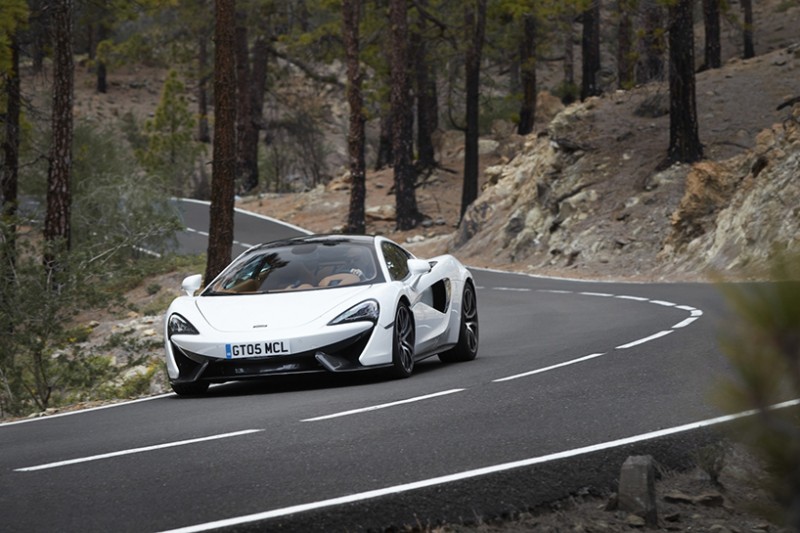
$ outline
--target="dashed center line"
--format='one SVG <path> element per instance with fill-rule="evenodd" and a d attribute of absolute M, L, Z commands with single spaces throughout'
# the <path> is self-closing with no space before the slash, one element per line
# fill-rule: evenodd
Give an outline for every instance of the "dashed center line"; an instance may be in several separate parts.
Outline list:
<path fill-rule="evenodd" d="M 396 406 L 425 400 L 461 392 L 467 389 L 459 388 L 435 393 L 403 400 L 356 409 L 301 420 L 301 422 L 312 422 L 325 420 L 352 415 Z"/>
<path fill-rule="evenodd" d="M 602 292 L 560 290 L 552 289 L 540 289 L 535 292 L 554 294 L 573 294 L 584 296 L 611 298 L 648 303 L 690 312 L 691 316 L 677 323 L 667 330 L 663 330 L 649 336 L 616 346 L 614 350 L 625 350 L 666 336 L 679 329 L 685 328 L 697 320 L 703 315 L 703 311 L 687 305 L 680 305 L 667 301 L 628 295 L 618 295 Z M 530 376 L 556 369 L 588 361 L 606 355 L 608 352 L 601 352 L 581 357 L 557 364 L 493 380 L 494 384 Z M 492 287 L 488 290 L 505 291 L 519 291 L 524 290 L 505 287 Z"/>
<path fill-rule="evenodd" d="M 108 453 L 56 462 L 33 466 L 15 469 L 16 472 L 30 472 L 61 467 L 76 464 L 94 461 L 116 457 L 152 451 L 173 447 L 181 446 L 216 440 L 246 435 L 264 431 L 264 429 L 250 429 L 235 432 L 210 436 L 168 443 L 112 452 Z"/>

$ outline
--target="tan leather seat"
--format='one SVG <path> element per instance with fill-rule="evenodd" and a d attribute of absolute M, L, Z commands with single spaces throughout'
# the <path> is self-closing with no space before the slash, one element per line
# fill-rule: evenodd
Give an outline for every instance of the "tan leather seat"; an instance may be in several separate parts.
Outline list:
<path fill-rule="evenodd" d="M 332 287 L 349 285 L 358 283 L 360 279 L 357 275 L 349 273 L 340 273 L 327 276 L 320 280 L 318 287 Z"/>

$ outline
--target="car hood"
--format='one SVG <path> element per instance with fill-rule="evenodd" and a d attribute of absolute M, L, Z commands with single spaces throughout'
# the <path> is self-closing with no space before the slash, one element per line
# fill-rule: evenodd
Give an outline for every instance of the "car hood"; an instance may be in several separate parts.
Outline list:
<path fill-rule="evenodd" d="M 284 328 L 304 326 L 323 316 L 337 311 L 341 313 L 368 296 L 369 286 L 360 286 L 256 295 L 214 296 L 197 296 L 195 303 L 199 311 L 212 328 L 222 332 L 250 331 L 254 328 Z"/>

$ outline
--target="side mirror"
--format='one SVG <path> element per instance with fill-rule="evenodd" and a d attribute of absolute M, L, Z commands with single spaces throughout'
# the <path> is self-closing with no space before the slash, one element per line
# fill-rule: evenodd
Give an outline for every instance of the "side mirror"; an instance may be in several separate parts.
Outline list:
<path fill-rule="evenodd" d="M 419 259 L 409 259 L 408 264 L 409 270 L 412 275 L 422 275 L 431 271 L 431 267 L 428 261 Z"/>
<path fill-rule="evenodd" d="M 202 274 L 197 274 L 185 278 L 182 283 L 181 287 L 184 292 L 189 296 L 194 296 L 197 290 L 201 287 L 202 281 Z"/>

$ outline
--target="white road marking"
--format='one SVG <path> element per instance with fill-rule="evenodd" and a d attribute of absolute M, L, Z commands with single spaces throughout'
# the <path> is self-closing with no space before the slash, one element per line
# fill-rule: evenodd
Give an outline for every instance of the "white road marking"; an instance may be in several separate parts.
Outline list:
<path fill-rule="evenodd" d="M 312 418 L 304 419 L 300 422 L 312 422 L 325 420 L 382 409 L 396 406 L 425 400 L 461 392 L 467 389 L 459 388 L 426 395 L 398 401 L 351 410 Z"/>
<path fill-rule="evenodd" d="M 650 300 L 647 298 L 634 296 L 622 295 L 616 295 L 615 298 L 635 301 L 646 302 Z"/>
<path fill-rule="evenodd" d="M 667 307 L 675 307 L 676 305 L 677 304 L 671 302 L 659 300 L 650 300 L 649 299 L 650 303 Z"/>
<path fill-rule="evenodd" d="M 573 291 L 565 290 L 544 289 L 537 290 L 537 292 L 556 294 L 573 294 Z"/>
<path fill-rule="evenodd" d="M 181 441 L 118 451 L 86 457 L 21 468 L 15 469 L 16 472 L 31 472 L 104 459 L 134 454 L 158 450 L 168 448 L 240 436 L 265 431 L 262 429 L 250 429 L 241 431 Z"/>
<path fill-rule="evenodd" d="M 613 294 L 597 292 L 581 292 L 578 294 L 586 296 L 607 297 L 611 297 L 615 296 Z"/>
<path fill-rule="evenodd" d="M 533 289 L 527 288 L 523 288 L 501 287 L 493 287 L 492 290 L 500 291 L 515 292 L 531 292 L 532 290 Z"/>
<path fill-rule="evenodd" d="M 639 339 L 634 341 L 623 345 L 617 346 L 616 349 L 627 349 L 665 336 L 669 334 L 674 332 L 674 330 L 665 330 L 641 339 Z"/>
<path fill-rule="evenodd" d="M 676 308 L 679 309 L 687 311 L 694 311 L 697 310 L 693 307 L 686 305 L 677 305 Z"/>
<path fill-rule="evenodd" d="M 672 329 L 676 329 L 685 327 L 689 325 L 698 319 L 700 317 L 690 317 L 672 326 Z"/>
<path fill-rule="evenodd" d="M 72 411 L 65 412 L 31 418 L 9 422 L 1 423 L 0 427 L 16 425 L 34 422 L 75 415 L 127 405 L 173 396 L 173 392 L 164 394 L 136 399 L 122 402 L 108 404 L 100 406 Z"/>
<path fill-rule="evenodd" d="M 508 381 L 541 373 L 582 362 L 596 358 L 605 355 L 605 353 L 595 353 L 582 357 L 546 367 L 539 369 L 493 380 L 495 383 Z"/>
<path fill-rule="evenodd" d="M 313 510 L 369 500 L 384 496 L 398 494 L 429 487 L 465 480 L 496 473 L 597 452 L 716 425 L 728 422 L 756 414 L 755 409 L 731 415 L 727 415 L 606 442 L 521 460 L 464 471 L 457 473 L 358 493 L 241 516 L 169 530 L 160 533 L 197 533 L 225 527 L 230 527 Z M 780 409 L 800 405 L 800 398 L 772 406 L 771 409 Z"/>

